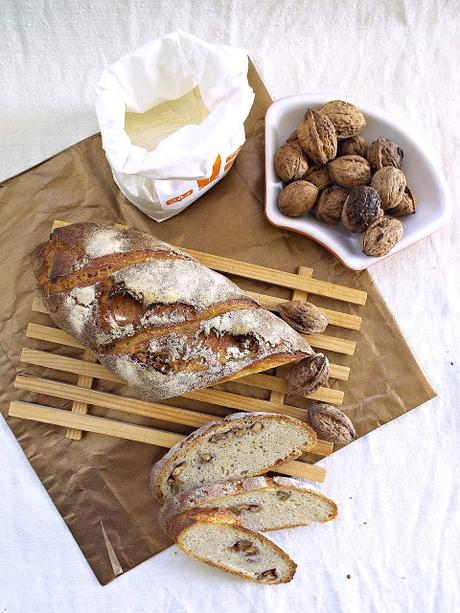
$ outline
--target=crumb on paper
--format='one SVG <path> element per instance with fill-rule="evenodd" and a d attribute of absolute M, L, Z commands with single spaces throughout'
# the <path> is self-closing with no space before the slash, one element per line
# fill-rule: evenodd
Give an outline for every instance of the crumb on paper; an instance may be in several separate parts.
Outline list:
<path fill-rule="evenodd" d="M 347 574 L 346 577 L 347 579 L 351 579 L 351 575 L 349 574 Z"/>

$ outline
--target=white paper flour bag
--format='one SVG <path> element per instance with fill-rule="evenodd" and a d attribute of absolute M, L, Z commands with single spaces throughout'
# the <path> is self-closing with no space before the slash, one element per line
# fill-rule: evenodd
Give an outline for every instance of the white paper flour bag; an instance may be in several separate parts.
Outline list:
<path fill-rule="evenodd" d="M 115 180 L 123 194 L 142 211 L 157 221 L 163 221 L 179 213 L 203 194 L 228 172 L 245 140 L 244 125 L 254 99 L 254 94 L 247 81 L 248 58 L 243 50 L 223 45 L 211 45 L 181 30 L 147 44 L 111 65 L 103 74 L 97 86 L 96 109 L 101 131 L 103 146 Z"/>

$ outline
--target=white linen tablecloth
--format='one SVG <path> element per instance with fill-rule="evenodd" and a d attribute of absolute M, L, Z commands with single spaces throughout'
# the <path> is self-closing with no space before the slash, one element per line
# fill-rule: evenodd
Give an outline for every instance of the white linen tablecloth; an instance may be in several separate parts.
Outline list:
<path fill-rule="evenodd" d="M 374 267 L 372 273 L 436 390 L 439 397 L 321 462 L 329 471 L 323 490 L 340 504 L 340 518 L 331 524 L 273 534 L 274 539 L 291 553 L 300 566 L 293 583 L 274 587 L 254 586 L 200 565 L 170 548 L 102 589 L 4 421 L 0 419 L 0 513 L 0 611 L 13 612 L 196 612 L 298 611 L 337 612 L 454 612 L 460 609 L 459 508 L 458 474 L 460 415 L 457 405 L 459 392 L 460 302 L 459 180 L 460 6 L 456 0 L 387 0 L 377 1 L 319 0 L 304 2 L 241 0 L 230 1 L 80 0 L 4 0 L 0 7 L 0 174 L 3 179 L 28 167 L 98 130 L 93 107 L 93 88 L 105 66 L 146 41 L 180 27 L 208 40 L 246 47 L 273 98 L 304 92 L 354 95 L 382 107 L 423 138 L 446 175 L 455 204 L 454 218 L 443 231 Z"/>

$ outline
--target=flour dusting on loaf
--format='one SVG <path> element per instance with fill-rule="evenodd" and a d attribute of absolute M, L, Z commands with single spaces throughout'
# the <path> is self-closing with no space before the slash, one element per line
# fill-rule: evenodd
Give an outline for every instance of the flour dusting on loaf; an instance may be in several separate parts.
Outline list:
<path fill-rule="evenodd" d="M 210 270 L 206 270 L 206 275 L 203 275 L 203 266 L 194 259 L 182 260 L 161 259 L 153 260 L 115 272 L 112 276 L 114 282 L 123 284 L 126 289 L 139 297 L 145 306 L 159 302 L 164 304 L 179 303 L 185 303 L 195 307 L 198 311 L 217 302 L 232 299 L 242 298 L 242 291 L 237 286 L 221 275 Z"/>
<path fill-rule="evenodd" d="M 139 396 L 152 400 L 165 399 L 242 374 L 249 374 L 301 359 L 313 352 L 307 342 L 280 318 L 262 308 L 236 285 L 223 276 L 207 268 L 183 251 L 146 234 L 86 223 L 59 228 L 52 233 L 50 240 L 37 248 L 34 255 L 34 269 L 43 299 L 56 323 L 94 351 L 101 362 L 130 384 Z"/>
<path fill-rule="evenodd" d="M 122 253 L 124 244 L 126 242 L 124 236 L 115 228 L 107 227 L 102 230 L 90 234 L 87 239 L 85 249 L 88 258 L 91 259 L 100 257 L 111 254 Z"/>

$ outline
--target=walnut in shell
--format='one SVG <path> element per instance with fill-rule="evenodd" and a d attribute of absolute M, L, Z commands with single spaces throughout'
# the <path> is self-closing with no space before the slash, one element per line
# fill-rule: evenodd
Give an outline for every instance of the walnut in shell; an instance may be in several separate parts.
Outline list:
<path fill-rule="evenodd" d="M 315 164 L 310 166 L 304 178 L 306 180 L 313 184 L 321 191 L 332 185 L 333 183 L 330 176 L 329 171 L 327 166 L 319 166 Z"/>
<path fill-rule="evenodd" d="M 313 211 L 315 217 L 319 220 L 329 224 L 336 224 L 341 218 L 343 207 L 348 195 L 346 191 L 340 187 L 331 187 L 322 191 L 319 196 Z"/>
<path fill-rule="evenodd" d="M 277 152 L 274 157 L 274 168 L 277 175 L 282 181 L 288 182 L 298 180 L 304 176 L 308 169 L 308 160 L 303 150 L 297 141 L 293 141 L 282 146 Z"/>
<path fill-rule="evenodd" d="M 362 185 L 367 185 L 371 179 L 371 170 L 368 161 L 362 157 L 354 155 L 348 155 L 339 157 L 331 161 L 328 165 L 330 176 L 334 182 L 341 186 L 350 188 Z"/>
<path fill-rule="evenodd" d="M 365 138 L 361 134 L 353 137 L 341 140 L 338 143 L 338 156 L 351 155 L 357 155 L 361 157 L 367 158 L 368 148 L 368 144 Z"/>
<path fill-rule="evenodd" d="M 362 250 L 367 256 L 380 257 L 386 255 L 396 244 L 402 238 L 403 232 L 403 226 L 400 220 L 390 217 L 383 216 L 375 220 L 367 229 L 362 236 L 361 243 Z"/>
<path fill-rule="evenodd" d="M 318 194 L 318 189 L 312 184 L 307 181 L 300 180 L 289 184 L 280 192 L 279 201 L 279 207 L 282 213 L 290 217 L 297 217 L 302 215 L 309 211 L 313 206 Z"/>
<path fill-rule="evenodd" d="M 371 185 L 379 194 L 381 202 L 381 206 L 383 210 L 390 209 L 398 205 L 402 198 L 406 185 L 406 178 L 402 171 L 392 166 L 386 166 L 377 171 L 372 178 Z"/>
<path fill-rule="evenodd" d="M 289 302 L 281 303 L 278 308 L 279 313 L 282 318 L 297 331 L 306 334 L 316 334 L 324 332 L 328 324 L 328 320 L 325 314 L 313 304 L 307 302 L 297 301 L 291 301 Z"/>
<path fill-rule="evenodd" d="M 309 109 L 299 124 L 297 131 L 299 141 L 303 149 L 309 158 L 319 165 L 327 164 L 331 160 L 335 158 L 337 151 L 337 136 L 333 125 L 329 118 L 325 115 Z"/>
<path fill-rule="evenodd" d="M 286 393 L 298 396 L 305 396 L 314 392 L 322 385 L 327 383 L 329 376 L 330 369 L 328 359 L 321 352 L 311 355 L 292 366 L 288 372 L 287 379 L 288 388 Z"/>
<path fill-rule="evenodd" d="M 411 189 L 407 185 L 406 187 L 401 200 L 397 206 L 390 209 L 389 213 L 394 217 L 404 217 L 416 213 L 416 198 Z"/>
<path fill-rule="evenodd" d="M 334 126 L 336 133 L 338 139 L 343 139 L 355 136 L 365 127 L 366 123 L 364 116 L 358 108 L 350 103 L 339 100 L 334 100 L 327 103 L 320 108 L 319 112 L 327 116 L 331 121 Z"/>
<path fill-rule="evenodd" d="M 346 444 L 352 441 L 356 436 L 356 432 L 351 421 L 342 410 L 335 406 L 323 403 L 316 403 L 310 407 L 308 412 L 310 425 L 315 431 L 319 438 L 333 443 Z"/>
<path fill-rule="evenodd" d="M 392 166 L 399 169 L 401 168 L 404 152 L 398 145 L 386 138 L 379 138 L 372 143 L 368 151 L 368 157 L 372 170 L 374 173 L 381 168 L 387 166 Z"/>
<path fill-rule="evenodd" d="M 376 190 L 371 187 L 361 186 L 351 190 L 344 205 L 342 212 L 342 221 L 347 229 L 354 233 L 364 232 L 376 218 L 383 214 L 380 205 L 380 198 Z"/>

